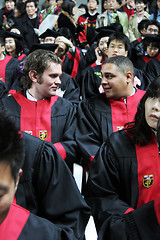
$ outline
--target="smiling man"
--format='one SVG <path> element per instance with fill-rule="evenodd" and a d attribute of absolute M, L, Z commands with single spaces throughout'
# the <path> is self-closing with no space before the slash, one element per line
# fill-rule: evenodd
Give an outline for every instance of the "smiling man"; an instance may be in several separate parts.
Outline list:
<path fill-rule="evenodd" d="M 20 129 L 43 140 L 49 141 L 56 144 L 55 145 L 57 149 L 60 153 L 64 160 L 68 157 L 69 161 L 73 161 L 72 157 L 74 154 L 73 148 L 75 147 L 74 134 L 75 129 L 76 125 L 76 110 L 74 106 L 67 100 L 56 95 L 56 91 L 61 82 L 59 77 L 62 73 L 61 66 L 61 59 L 54 54 L 53 52 L 46 50 L 39 49 L 34 51 L 28 56 L 23 72 L 23 77 L 21 78 L 21 82 L 25 90 L 16 93 L 6 98 L 2 99 L 1 109 L 7 109 L 14 118 L 16 123 Z M 67 155 L 70 151 L 71 155 Z"/>
<path fill-rule="evenodd" d="M 76 132 L 76 139 L 77 143 L 83 154 L 84 166 L 89 168 L 96 153 L 103 142 L 107 140 L 108 136 L 112 133 L 117 131 L 123 128 L 126 123 L 133 120 L 137 109 L 137 105 L 141 98 L 145 93 L 143 90 L 135 89 L 134 86 L 134 68 L 132 63 L 127 57 L 123 56 L 115 56 L 105 60 L 102 66 L 102 82 L 101 82 L 104 92 L 104 93 L 98 95 L 85 100 L 80 103 L 78 110 L 78 126 Z"/>

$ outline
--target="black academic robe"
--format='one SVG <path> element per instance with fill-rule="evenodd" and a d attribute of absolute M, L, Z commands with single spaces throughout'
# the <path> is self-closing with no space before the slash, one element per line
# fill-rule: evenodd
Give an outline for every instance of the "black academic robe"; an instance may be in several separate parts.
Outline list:
<path fill-rule="evenodd" d="M 151 80 L 155 80 L 153 79 L 160 75 L 160 59 L 156 58 L 154 58 L 146 64 L 146 69 L 145 67 L 146 72 L 150 74 L 151 78 Z"/>
<path fill-rule="evenodd" d="M 160 239 L 160 199 L 159 182 L 160 174 L 159 167 L 160 159 L 158 147 L 156 139 L 153 133 L 152 140 L 145 146 L 135 145 L 127 133 L 123 130 L 112 134 L 108 139 L 107 143 L 104 143 L 95 157 L 90 168 L 90 174 L 87 187 L 87 201 L 92 208 L 92 212 L 94 217 L 99 237 L 102 240 L 120 239 L 125 240 L 130 239 L 143 240 Z"/>
<path fill-rule="evenodd" d="M 66 55 L 65 55 L 63 59 L 62 68 L 63 72 L 67 73 L 73 77 L 78 83 L 80 78 L 81 72 L 85 67 L 86 65 L 82 51 L 80 48 L 75 47 L 75 51 L 68 51 Z"/>
<path fill-rule="evenodd" d="M 77 122 L 76 117 L 76 107 L 72 105 L 69 101 L 56 95 L 56 96 L 42 100 L 38 100 L 37 102 L 28 100 L 23 94 L 21 90 L 12 95 L 1 99 L 0 104 L 0 109 L 3 110 L 3 109 L 8 110 L 10 115 L 14 118 L 16 124 L 20 129 L 22 131 L 26 132 L 43 140 L 53 142 L 59 152 L 63 158 L 68 162 L 76 161 L 76 156 L 77 146 L 74 140 L 74 134 Z"/>
<path fill-rule="evenodd" d="M 82 99 L 86 99 L 96 95 L 100 93 L 99 90 L 99 88 L 101 84 L 102 75 L 101 74 L 101 65 L 92 64 L 92 65 L 83 70 L 81 76 L 81 93 Z"/>
<path fill-rule="evenodd" d="M 75 240 L 77 239 L 74 235 L 71 229 L 54 225 L 54 224 L 43 218 L 38 217 L 34 215 L 25 209 L 21 207 L 14 203 L 12 203 L 12 204 L 9 211 L 7 216 L 4 221 L 0 224 L 0 235 L 1 240 L 32 240 L 30 239 L 39 240 L 45 240 L 49 239 L 58 240 L 62 239 L 71 240 Z"/>
<path fill-rule="evenodd" d="M 18 81 L 19 75 L 19 70 L 20 72 L 19 63 L 18 59 L 12 57 L 8 55 L 7 54 L 3 60 L 0 60 L 0 78 L 5 84 L 7 91 L 9 91 L 12 87 L 12 86 L 17 79 Z"/>
<path fill-rule="evenodd" d="M 135 114 L 137 110 L 137 106 L 145 91 L 137 89 L 135 94 L 127 97 L 127 106 L 123 98 L 117 99 L 107 99 L 105 94 L 100 94 L 94 97 L 85 100 L 80 103 L 78 109 L 78 121 L 75 135 L 77 144 L 80 149 L 82 153 L 84 162 L 81 164 L 84 164 L 84 167 L 89 167 L 95 155 L 102 143 L 106 141 L 108 136 L 112 133 L 121 129 L 122 129 L 127 122 L 133 121 Z"/>
<path fill-rule="evenodd" d="M 73 77 L 66 73 L 62 73 L 60 77 L 61 83 L 59 86 L 59 91 L 58 89 L 59 94 L 57 92 L 58 96 L 60 94 L 60 96 L 68 100 L 72 103 L 74 104 L 78 104 L 80 100 L 80 88 L 77 82 Z"/>
<path fill-rule="evenodd" d="M 90 210 L 81 195 L 71 173 L 63 159 L 60 156 L 56 149 L 51 143 L 47 142 L 23 132 L 23 137 L 25 149 L 25 159 L 23 167 L 22 166 L 23 172 L 16 193 L 16 200 L 17 204 L 29 210 L 34 214 L 47 219 L 56 225 L 61 225 L 62 228 L 68 227 L 68 228 L 72 229 L 75 235 L 79 239 L 83 239 L 85 228 L 90 214 Z"/>

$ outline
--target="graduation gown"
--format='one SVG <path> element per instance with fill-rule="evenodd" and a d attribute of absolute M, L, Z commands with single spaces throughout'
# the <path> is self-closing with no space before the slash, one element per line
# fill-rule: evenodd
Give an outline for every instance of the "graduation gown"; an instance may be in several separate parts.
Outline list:
<path fill-rule="evenodd" d="M 145 92 L 142 90 L 137 89 L 135 94 L 127 97 L 127 106 L 125 103 L 123 98 L 117 99 L 107 99 L 105 94 L 100 94 L 94 97 L 85 100 L 80 103 L 78 109 L 78 122 L 76 130 L 76 141 L 82 153 L 84 162 L 83 161 L 84 167 L 89 167 L 96 153 L 103 142 L 105 142 L 110 134 L 123 128 L 124 124 L 128 122 L 133 121 L 135 114 L 137 110 L 137 106 L 140 100 Z"/>
<path fill-rule="evenodd" d="M 4 221 L 0 224 L 0 232 L 1 240 L 28 240 L 32 239 L 37 240 L 44 240 L 49 239 L 58 240 L 62 239 L 71 240 L 75 240 L 77 239 L 74 235 L 71 229 L 65 228 L 64 229 L 60 227 L 56 226 L 47 220 L 36 216 L 31 213 L 25 209 L 21 208 L 21 207 L 14 203 L 12 203 L 12 204 L 9 211 L 7 216 Z"/>
<path fill-rule="evenodd" d="M 159 75 L 160 75 L 160 59 L 156 58 L 154 58 L 146 64 L 146 69 L 145 67 L 146 72 L 150 74 L 151 78 L 151 80 L 152 80 Z"/>
<path fill-rule="evenodd" d="M 16 124 L 20 129 L 22 131 L 26 132 L 39 138 L 43 140 L 52 142 L 54 144 L 61 155 L 66 161 L 72 162 L 76 161 L 76 154 L 77 146 L 74 140 L 74 134 L 77 122 L 76 117 L 76 108 L 67 100 L 56 95 L 50 98 L 47 98 L 43 100 L 38 100 L 37 102 L 29 100 L 23 95 L 22 90 L 12 95 L 5 98 L 1 99 L 0 104 L 0 109 L 8 110 L 10 115 L 14 118 Z"/>
<path fill-rule="evenodd" d="M 19 75 L 19 63 L 18 59 L 12 57 L 8 55 L 7 54 L 3 60 L 0 60 L 0 78 L 5 84 L 7 90 L 9 91 L 12 87 L 12 86 L 19 76 L 18 73 Z"/>
<path fill-rule="evenodd" d="M 34 214 L 47 219 L 56 225 L 61 225 L 61 228 L 68 228 L 72 229 L 75 235 L 79 239 L 83 239 L 84 231 L 90 215 L 90 210 L 80 193 L 75 182 L 71 173 L 66 164 L 60 156 L 56 149 L 52 143 L 47 142 L 23 132 L 23 136 L 25 149 L 25 159 L 23 167 L 22 166 L 23 172 L 16 193 L 16 200 L 17 204 L 29 210 Z"/>
<path fill-rule="evenodd" d="M 82 99 L 86 99 L 96 95 L 99 94 L 99 87 L 101 84 L 102 75 L 101 74 L 101 65 L 96 65 L 96 63 L 95 63 L 83 70 L 81 76 L 81 93 Z"/>
<path fill-rule="evenodd" d="M 81 72 L 85 67 L 86 65 L 85 60 L 83 55 L 82 50 L 76 47 L 75 46 L 75 51 L 68 51 L 66 55 L 64 57 L 62 65 L 62 71 L 69 74 L 72 78 L 73 77 L 78 83 L 80 78 Z"/>
<path fill-rule="evenodd" d="M 95 157 L 90 168 L 90 174 L 88 182 L 88 199 L 87 201 L 92 208 L 93 214 L 98 232 L 99 239 L 120 239 L 125 240 L 130 239 L 143 240 L 160 239 L 160 211 L 159 213 L 160 199 L 159 182 L 160 174 L 159 167 L 160 159 L 158 147 L 156 139 L 153 133 L 151 142 L 145 146 L 134 145 L 134 143 L 125 131 L 121 131 L 112 134 L 108 139 L 107 143 L 104 143 Z"/>

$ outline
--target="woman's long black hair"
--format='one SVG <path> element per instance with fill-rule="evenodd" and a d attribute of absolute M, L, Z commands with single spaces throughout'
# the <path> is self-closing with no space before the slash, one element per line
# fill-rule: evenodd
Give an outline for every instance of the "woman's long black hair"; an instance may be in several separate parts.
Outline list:
<path fill-rule="evenodd" d="M 125 126 L 126 131 L 130 132 L 132 134 L 133 138 L 133 139 L 136 144 L 145 145 L 150 141 L 151 137 L 152 130 L 147 123 L 145 117 L 145 103 L 148 97 L 149 98 L 156 98 L 160 97 L 160 76 L 158 76 L 151 82 L 146 92 L 140 101 L 138 105 L 137 111 L 135 117 L 134 122 L 128 123 Z"/>

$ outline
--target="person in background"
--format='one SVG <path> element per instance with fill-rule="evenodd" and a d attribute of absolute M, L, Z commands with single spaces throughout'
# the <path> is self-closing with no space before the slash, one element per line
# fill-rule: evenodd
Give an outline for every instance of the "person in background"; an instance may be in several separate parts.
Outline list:
<path fill-rule="evenodd" d="M 0 10 L 0 29 L 4 29 L 5 30 L 10 28 L 14 23 L 14 11 L 16 0 L 5 0 L 5 6 L 1 9 Z"/>
<path fill-rule="evenodd" d="M 38 37 L 37 31 L 36 31 L 39 27 L 39 26 L 42 21 L 42 15 L 37 12 L 38 9 L 37 4 L 34 0 L 28 0 L 25 2 L 25 6 L 26 14 L 18 19 L 18 21 L 16 21 L 15 27 L 17 27 L 20 31 L 27 47 L 29 49 L 30 49 L 32 44 L 34 43 L 38 43 L 39 42 Z"/>
<path fill-rule="evenodd" d="M 159 168 L 159 160 L 160 156 L 159 145 L 159 133 L 160 129 L 158 124 L 160 117 L 160 77 L 156 77 L 152 82 L 140 102 L 133 122 L 126 124 L 123 130 L 112 134 L 108 139 L 101 147 L 94 159 L 91 166 L 87 187 L 87 201 L 92 209 L 92 213 L 94 217 L 99 239 L 103 240 L 106 239 L 132 239 L 133 237 L 138 240 L 148 240 L 153 239 L 158 240 L 160 237 L 160 202 L 159 179 L 160 175 Z"/>
<path fill-rule="evenodd" d="M 145 12 L 145 10 L 147 6 L 147 1 L 145 0 L 135 0 L 135 3 L 136 13 L 130 17 L 129 22 L 128 28 L 129 38 L 132 43 L 135 40 L 139 39 L 141 37 L 140 32 L 139 33 L 137 26 L 138 28 L 138 23 L 142 21 L 142 20 L 149 19 L 149 15 L 150 16 L 146 10 Z"/>
<path fill-rule="evenodd" d="M 85 14 L 80 16 L 78 19 L 77 24 L 84 30 L 79 31 L 78 35 L 80 46 L 83 49 L 88 49 L 90 46 L 95 35 L 96 19 L 99 14 L 97 11 L 99 3 L 99 1 L 97 0 L 87 0 L 88 10 Z"/>
<path fill-rule="evenodd" d="M 5 37 L 0 36 L 0 67 L 1 65 L 0 78 L 1 80 L 5 85 L 7 92 L 9 92 L 10 88 L 11 90 L 16 80 L 19 76 L 20 69 L 19 66 L 19 60 L 14 58 L 11 56 L 5 54 L 5 43 L 4 38 Z M 4 32 L 3 35 L 4 36 Z"/>
<path fill-rule="evenodd" d="M 121 24 L 123 28 L 123 31 L 126 35 L 128 31 L 128 18 L 126 13 L 125 12 L 121 12 L 118 10 L 120 6 L 121 2 L 121 0 L 105 0 L 104 3 L 104 7 L 105 11 L 97 17 L 96 24 L 96 28 L 98 28 L 110 25 L 112 23 L 113 23 L 117 22 Z"/>

